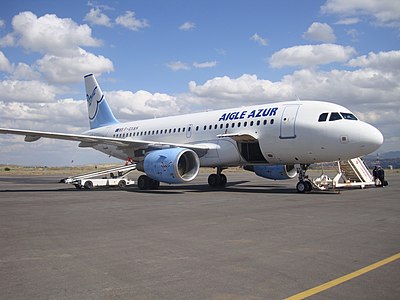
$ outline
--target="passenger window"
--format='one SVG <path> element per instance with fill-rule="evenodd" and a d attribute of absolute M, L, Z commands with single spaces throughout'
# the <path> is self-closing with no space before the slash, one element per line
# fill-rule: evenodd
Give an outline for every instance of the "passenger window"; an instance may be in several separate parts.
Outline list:
<path fill-rule="evenodd" d="M 260 124 L 260 120 L 257 120 L 257 126 L 261 125 Z"/>
<path fill-rule="evenodd" d="M 196 126 L 196 131 L 198 131 L 199 130 L 199 126 Z"/>
<path fill-rule="evenodd" d="M 240 127 L 241 126 L 241 122 L 238 122 L 237 127 Z"/>
<path fill-rule="evenodd" d="M 267 120 L 264 120 L 263 123 L 263 125 L 267 125 Z"/>
<path fill-rule="evenodd" d="M 274 124 L 274 119 L 271 119 L 270 123 L 271 125 Z"/>
<path fill-rule="evenodd" d="M 233 129 L 235 127 L 235 123 L 232 123 L 231 126 Z"/>
<path fill-rule="evenodd" d="M 342 118 L 339 113 L 335 112 L 332 112 L 330 116 L 329 121 L 333 121 L 342 119 Z"/>
<path fill-rule="evenodd" d="M 323 122 L 327 120 L 328 113 L 322 113 L 319 117 L 318 122 Z"/>
<path fill-rule="evenodd" d="M 353 114 L 349 113 L 346 113 L 342 112 L 340 113 L 343 118 L 343 119 L 350 120 L 357 120 L 357 119 Z"/>
<path fill-rule="evenodd" d="M 229 128 L 229 123 L 227 123 L 226 126 L 226 128 Z"/>
<path fill-rule="evenodd" d="M 245 128 L 247 125 L 247 121 L 245 121 L 243 125 Z"/>
<path fill-rule="evenodd" d="M 220 129 L 223 129 L 223 124 L 220 124 Z"/>
<path fill-rule="evenodd" d="M 253 126 L 254 122 L 252 120 L 250 123 L 250 126 Z"/>
<path fill-rule="evenodd" d="M 206 130 L 207 128 L 206 124 L 205 126 L 204 124 L 203 130 Z"/>

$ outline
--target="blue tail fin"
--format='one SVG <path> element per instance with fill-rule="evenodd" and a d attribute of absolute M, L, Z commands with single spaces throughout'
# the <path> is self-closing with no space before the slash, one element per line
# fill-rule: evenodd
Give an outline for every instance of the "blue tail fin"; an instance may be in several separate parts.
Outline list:
<path fill-rule="evenodd" d="M 90 124 L 90 129 L 93 129 L 101 127 L 118 123 L 118 120 L 114 116 L 106 100 L 104 95 L 93 74 L 89 74 L 84 76 L 88 113 Z"/>

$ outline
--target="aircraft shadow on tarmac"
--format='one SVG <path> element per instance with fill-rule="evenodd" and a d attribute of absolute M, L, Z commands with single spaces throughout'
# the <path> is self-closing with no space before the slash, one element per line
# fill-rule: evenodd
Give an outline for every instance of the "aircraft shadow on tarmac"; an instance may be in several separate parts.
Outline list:
<path fill-rule="evenodd" d="M 224 187 L 211 187 L 207 184 L 177 185 L 161 185 L 158 190 L 139 190 L 136 186 L 132 187 L 128 187 L 122 190 L 115 188 L 99 187 L 91 190 L 79 189 L 75 189 L 74 187 L 58 188 L 36 189 L 32 188 L 24 189 L 17 187 L 13 189 L 8 188 L 0 191 L 0 193 L 30 193 L 53 192 L 91 192 L 89 193 L 98 192 L 109 192 L 116 191 L 136 193 L 161 194 L 174 194 L 197 193 L 217 193 L 221 192 L 228 193 L 244 193 L 257 194 L 261 193 L 266 194 L 298 194 L 295 188 L 289 188 L 285 186 L 263 185 L 264 186 L 248 184 L 251 181 L 233 181 L 235 182 L 230 182 Z M 310 193 L 313 194 L 337 194 L 339 191 L 319 191 L 315 190 Z M 50 184 L 54 184 L 54 182 L 45 182 Z"/>

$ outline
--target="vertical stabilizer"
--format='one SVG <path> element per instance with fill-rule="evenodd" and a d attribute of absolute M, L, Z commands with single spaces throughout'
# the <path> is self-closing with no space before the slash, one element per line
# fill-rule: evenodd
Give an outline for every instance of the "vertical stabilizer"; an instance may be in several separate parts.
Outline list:
<path fill-rule="evenodd" d="M 118 123 L 117 119 L 114 116 L 106 100 L 104 95 L 93 74 L 89 74 L 84 77 L 87 103 L 89 120 L 90 124 L 90 129 L 94 129 L 96 128 L 114 124 Z"/>

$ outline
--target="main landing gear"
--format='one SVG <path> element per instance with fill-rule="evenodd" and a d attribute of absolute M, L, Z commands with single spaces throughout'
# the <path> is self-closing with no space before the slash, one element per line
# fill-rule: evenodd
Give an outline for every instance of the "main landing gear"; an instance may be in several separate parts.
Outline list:
<path fill-rule="evenodd" d="M 159 188 L 160 184 L 160 182 L 156 180 L 154 180 L 149 177 L 145 175 L 141 175 L 138 179 L 137 183 L 140 190 L 156 190 Z"/>
<path fill-rule="evenodd" d="M 217 173 L 215 174 L 210 174 L 208 178 L 208 182 L 209 186 L 214 187 L 222 187 L 226 186 L 227 182 L 227 178 L 223 173 L 222 175 L 223 168 L 219 167 L 217 167 Z"/>
<path fill-rule="evenodd" d="M 307 165 L 301 164 L 299 170 L 298 168 L 299 177 L 299 181 L 296 186 L 297 191 L 300 193 L 310 192 L 312 189 L 312 185 L 310 181 L 308 180 L 308 176 L 306 175 L 305 174 L 309 166 L 310 165 Z"/>

